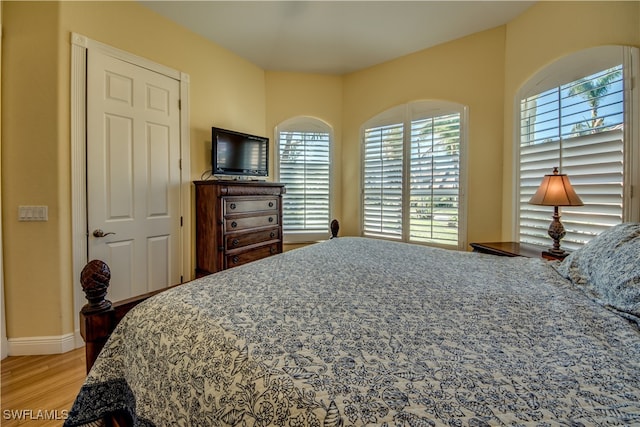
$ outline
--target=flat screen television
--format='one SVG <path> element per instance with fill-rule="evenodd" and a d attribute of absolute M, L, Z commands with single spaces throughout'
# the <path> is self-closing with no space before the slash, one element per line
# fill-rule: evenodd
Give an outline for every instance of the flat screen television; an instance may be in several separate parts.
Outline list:
<path fill-rule="evenodd" d="M 255 177 L 268 176 L 268 164 L 269 138 L 213 127 L 212 130 L 212 170 L 214 175 L 251 176 Z"/>

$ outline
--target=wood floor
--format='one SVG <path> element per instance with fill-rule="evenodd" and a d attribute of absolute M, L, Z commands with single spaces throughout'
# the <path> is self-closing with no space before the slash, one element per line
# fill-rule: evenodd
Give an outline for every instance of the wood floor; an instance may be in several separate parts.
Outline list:
<path fill-rule="evenodd" d="M 65 414 L 70 408 L 86 376 L 85 357 L 84 347 L 63 354 L 36 356 L 11 356 L 1 361 L 1 401 L 0 426 L 35 426 L 39 427 L 58 426 L 62 425 Z"/>

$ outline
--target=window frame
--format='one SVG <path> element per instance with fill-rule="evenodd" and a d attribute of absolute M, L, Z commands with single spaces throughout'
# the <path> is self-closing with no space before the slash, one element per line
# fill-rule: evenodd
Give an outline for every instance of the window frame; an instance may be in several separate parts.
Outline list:
<path fill-rule="evenodd" d="M 276 126 L 274 130 L 274 179 L 280 183 L 280 134 L 283 132 L 296 132 L 325 133 L 329 133 L 329 168 L 328 172 L 329 180 L 329 192 L 328 197 L 329 201 L 328 218 L 325 231 L 313 230 L 304 230 L 288 231 L 283 227 L 283 244 L 293 244 L 310 243 L 328 239 L 330 236 L 329 226 L 333 217 L 334 195 L 334 171 L 333 167 L 334 151 L 334 132 L 333 127 L 321 119 L 309 116 L 298 116 L 283 121 Z M 286 196 L 286 191 L 282 202 Z"/>
<path fill-rule="evenodd" d="M 361 197 L 360 204 L 360 232 L 361 236 L 365 236 L 383 239 L 452 249 L 463 250 L 467 247 L 467 212 L 468 138 L 468 107 L 464 105 L 453 102 L 441 100 L 419 100 L 389 108 L 366 121 L 360 128 L 361 159 L 360 166 Z M 445 116 L 456 112 L 460 116 L 459 149 L 459 176 L 457 244 L 452 245 L 435 242 L 427 242 L 411 238 L 410 203 L 411 193 L 410 189 L 411 139 L 411 122 L 424 119 Z M 373 233 L 366 233 L 365 228 L 365 212 L 364 207 L 365 185 L 365 133 L 368 128 L 402 124 L 403 130 L 403 172 L 402 198 L 401 217 L 402 231 L 399 238 Z"/>
<path fill-rule="evenodd" d="M 640 221 L 640 131 L 640 91 L 637 83 L 640 76 L 640 49 L 631 46 L 607 45 L 589 48 L 568 54 L 547 65 L 524 82 L 516 93 L 513 102 L 514 119 L 513 134 L 514 147 L 513 154 L 513 169 L 514 183 L 512 187 L 513 236 L 520 241 L 520 165 L 521 143 L 521 101 L 527 98 L 545 91 L 580 79 L 621 63 L 624 75 L 623 88 L 626 95 L 624 99 L 624 117 L 623 190 L 622 222 Z M 553 209 L 549 210 L 549 223 L 553 213 Z"/>

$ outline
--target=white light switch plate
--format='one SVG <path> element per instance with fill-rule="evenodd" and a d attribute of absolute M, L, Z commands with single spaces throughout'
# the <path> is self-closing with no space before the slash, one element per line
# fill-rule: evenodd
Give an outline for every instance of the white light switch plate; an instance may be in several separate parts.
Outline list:
<path fill-rule="evenodd" d="M 48 206 L 19 206 L 19 212 L 18 221 L 48 221 Z"/>

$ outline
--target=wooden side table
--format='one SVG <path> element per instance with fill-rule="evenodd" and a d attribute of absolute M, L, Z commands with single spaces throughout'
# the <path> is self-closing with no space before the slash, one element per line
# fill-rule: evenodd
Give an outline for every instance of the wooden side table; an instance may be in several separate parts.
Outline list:
<path fill-rule="evenodd" d="M 549 252 L 546 247 L 531 244 L 516 242 L 483 242 L 481 243 L 471 243 L 470 245 L 473 249 L 474 252 L 490 254 L 500 256 L 506 256 L 513 257 L 517 256 L 530 257 L 541 257 L 550 260 L 562 260 L 570 253 L 566 253 L 560 256 Z"/>

